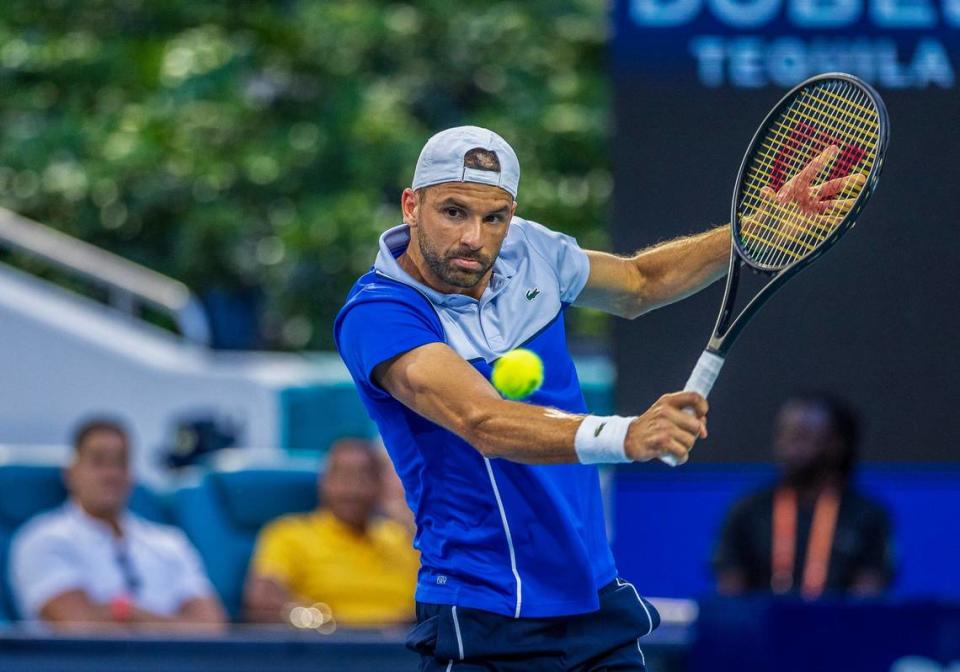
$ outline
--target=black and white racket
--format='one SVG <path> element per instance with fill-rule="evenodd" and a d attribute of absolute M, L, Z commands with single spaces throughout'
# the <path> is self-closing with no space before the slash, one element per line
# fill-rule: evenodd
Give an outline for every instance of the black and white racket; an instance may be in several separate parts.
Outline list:
<path fill-rule="evenodd" d="M 762 122 L 745 153 L 738 176 L 731 205 L 732 249 L 725 293 L 713 333 L 683 390 L 708 395 L 737 336 L 763 305 L 785 282 L 819 258 L 855 223 L 878 182 L 888 142 L 889 120 L 883 101 L 872 87 L 855 77 L 844 73 L 829 73 L 806 80 L 783 97 Z M 769 279 L 736 316 L 734 310 L 742 267 L 746 266 Z M 668 455 L 660 459 L 675 466 L 676 460 Z"/>

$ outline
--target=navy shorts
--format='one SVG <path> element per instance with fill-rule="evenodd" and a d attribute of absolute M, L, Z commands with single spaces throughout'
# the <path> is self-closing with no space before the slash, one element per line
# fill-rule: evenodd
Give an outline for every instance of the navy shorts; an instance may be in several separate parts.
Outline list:
<path fill-rule="evenodd" d="M 598 611 L 571 616 L 544 618 L 514 618 L 485 611 L 447 605 L 417 603 L 417 624 L 407 637 L 407 647 L 421 655 L 420 672 L 641 672 L 645 670 L 644 659 L 638 640 L 653 631 L 660 623 L 659 615 L 654 606 L 641 597 L 631 583 L 618 579 L 599 590 L 600 607 Z"/>

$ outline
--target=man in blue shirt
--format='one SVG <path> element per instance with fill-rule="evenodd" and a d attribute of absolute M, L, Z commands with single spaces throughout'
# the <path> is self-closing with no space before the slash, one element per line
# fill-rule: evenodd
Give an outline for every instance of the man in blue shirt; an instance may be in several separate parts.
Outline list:
<path fill-rule="evenodd" d="M 428 141 L 419 157 L 412 186 L 402 193 L 403 224 L 384 233 L 373 269 L 357 281 L 334 325 L 337 346 L 398 470 L 417 523 L 416 545 L 422 556 L 417 588 L 418 622 L 407 643 L 421 654 L 422 670 L 644 670 L 638 639 L 655 629 L 660 617 L 631 584 L 619 579 L 605 534 L 597 464 L 648 460 L 668 455 L 683 463 L 696 438 L 706 436 L 707 401 L 692 391 L 663 395 L 646 413 L 633 417 L 588 415 L 566 340 L 563 313 L 569 305 L 588 306 L 630 319 L 700 290 L 724 275 L 730 244 L 729 227 L 664 244 L 628 257 L 582 250 L 572 238 L 515 215 L 520 165 L 512 148 L 498 134 L 474 126 L 443 130 Z M 540 389 L 523 402 L 504 400 L 488 382 L 493 361 L 519 346 L 535 351 L 544 362 L 545 378 Z"/>

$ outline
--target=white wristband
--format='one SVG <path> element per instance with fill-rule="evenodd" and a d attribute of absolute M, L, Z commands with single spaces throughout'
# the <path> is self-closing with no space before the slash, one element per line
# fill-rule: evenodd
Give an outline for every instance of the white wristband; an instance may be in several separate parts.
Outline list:
<path fill-rule="evenodd" d="M 575 448 L 579 461 L 583 464 L 612 463 L 623 463 L 632 461 L 625 455 L 625 440 L 630 423 L 636 418 L 633 417 L 588 415 L 582 421 L 576 433 L 575 440 Z"/>

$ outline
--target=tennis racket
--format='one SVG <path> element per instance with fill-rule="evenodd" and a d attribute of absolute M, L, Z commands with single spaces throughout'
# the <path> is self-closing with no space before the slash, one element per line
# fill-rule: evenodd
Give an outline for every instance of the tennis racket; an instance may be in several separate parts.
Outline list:
<path fill-rule="evenodd" d="M 844 73 L 827 73 L 801 83 L 780 100 L 760 125 L 745 154 L 739 171 L 731 206 L 732 249 L 725 293 L 713 333 L 684 388 L 707 397 L 737 336 L 765 303 L 785 282 L 815 261 L 853 226 L 877 185 L 888 142 L 889 126 L 887 111 L 878 93 L 862 80 Z M 738 315 L 734 313 L 741 273 L 745 266 L 770 280 L 749 299 Z M 668 454 L 660 459 L 675 467 L 676 459 Z"/>

